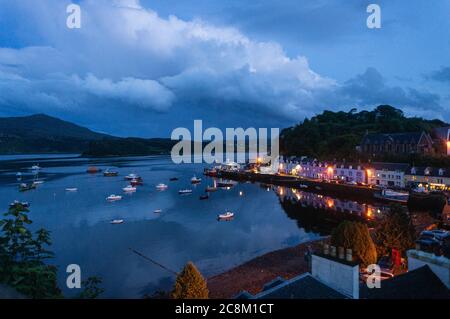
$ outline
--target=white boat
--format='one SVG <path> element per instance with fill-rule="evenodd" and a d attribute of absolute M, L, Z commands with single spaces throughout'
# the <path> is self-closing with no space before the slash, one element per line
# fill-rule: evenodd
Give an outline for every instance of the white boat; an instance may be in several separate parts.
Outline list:
<path fill-rule="evenodd" d="M 154 213 L 158 214 L 162 213 L 162 210 L 161 209 L 157 209 L 153 211 L 155 212 Z"/>
<path fill-rule="evenodd" d="M 139 178 L 141 177 L 136 174 L 132 173 L 130 174 L 129 174 L 126 176 L 125 177 L 126 180 L 141 179 Z"/>
<path fill-rule="evenodd" d="M 79 189 L 75 188 L 66 188 L 65 190 L 68 192 L 75 192 Z"/>
<path fill-rule="evenodd" d="M 178 193 L 181 194 L 191 194 L 192 192 L 192 190 L 190 189 L 182 189 L 181 191 L 180 189 Z"/>
<path fill-rule="evenodd" d="M 22 178 L 22 173 L 21 172 L 17 172 L 16 174 L 16 178 Z"/>
<path fill-rule="evenodd" d="M 228 211 L 223 214 L 219 214 L 218 217 L 219 220 L 229 220 L 233 218 L 234 217 L 234 213 Z"/>
<path fill-rule="evenodd" d="M 125 187 L 124 186 L 123 191 L 128 193 L 133 192 L 137 191 L 136 190 L 136 187 L 132 186 L 133 185 L 129 185 Z"/>
<path fill-rule="evenodd" d="M 121 224 L 125 221 L 122 219 L 115 219 L 109 222 L 112 224 Z"/>
<path fill-rule="evenodd" d="M 107 197 L 108 202 L 109 201 L 117 201 L 122 199 L 122 196 L 118 195 L 115 195 L 113 194 Z"/>
<path fill-rule="evenodd" d="M 197 184 L 201 182 L 201 178 L 196 178 L 198 177 L 194 176 L 191 178 L 191 183 L 193 184 Z"/>
<path fill-rule="evenodd" d="M 166 190 L 168 187 L 168 185 L 161 183 L 157 185 L 156 184 L 156 189 L 161 190 Z"/>
<path fill-rule="evenodd" d="M 44 181 L 42 180 L 36 180 L 33 182 L 35 185 L 39 185 L 44 183 Z"/>
<path fill-rule="evenodd" d="M 33 165 L 31 168 L 31 170 L 36 170 L 34 171 L 39 170 L 42 168 L 37 164 Z"/>

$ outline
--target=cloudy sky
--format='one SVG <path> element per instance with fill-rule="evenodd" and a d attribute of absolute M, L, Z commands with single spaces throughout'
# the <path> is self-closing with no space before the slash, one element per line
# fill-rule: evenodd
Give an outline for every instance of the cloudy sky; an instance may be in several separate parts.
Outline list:
<path fill-rule="evenodd" d="M 204 126 L 233 127 L 286 127 L 326 109 L 334 110 L 367 109 L 379 104 L 389 104 L 403 109 L 406 114 L 450 121 L 450 1 L 436 0 L 431 3 L 420 0 L 397 1 L 379 0 L 253 0 L 78 0 L 0 0 L 0 116 L 9 116 L 45 113 L 84 125 L 95 130 L 121 136 L 169 136 L 173 129 L 180 126 L 192 128 L 194 119 L 203 119 Z M 72 2 L 81 6 L 81 29 L 69 29 L 66 25 L 66 6 Z M 371 2 L 381 6 L 382 29 L 368 29 L 366 8 Z"/>

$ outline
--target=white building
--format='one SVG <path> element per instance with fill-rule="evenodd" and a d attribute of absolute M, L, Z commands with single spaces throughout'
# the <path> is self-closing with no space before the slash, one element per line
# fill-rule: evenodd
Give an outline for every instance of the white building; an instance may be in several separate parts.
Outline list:
<path fill-rule="evenodd" d="M 405 173 L 409 171 L 409 164 L 393 163 L 371 163 L 367 170 L 368 179 L 369 185 L 375 185 L 385 187 L 394 187 L 405 188 Z"/>

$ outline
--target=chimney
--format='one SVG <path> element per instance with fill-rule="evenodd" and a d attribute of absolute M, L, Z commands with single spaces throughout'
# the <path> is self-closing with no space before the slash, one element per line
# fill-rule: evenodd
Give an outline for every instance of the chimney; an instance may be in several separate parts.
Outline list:
<path fill-rule="evenodd" d="M 349 249 L 345 250 L 346 254 L 344 256 L 344 248 L 339 247 L 339 258 L 336 258 L 336 247 L 332 246 L 330 248 L 332 253 L 334 250 L 334 256 L 322 254 L 312 254 L 311 265 L 311 272 L 313 277 L 335 290 L 348 297 L 354 299 L 359 299 L 359 263 L 352 260 L 352 251 Z"/>

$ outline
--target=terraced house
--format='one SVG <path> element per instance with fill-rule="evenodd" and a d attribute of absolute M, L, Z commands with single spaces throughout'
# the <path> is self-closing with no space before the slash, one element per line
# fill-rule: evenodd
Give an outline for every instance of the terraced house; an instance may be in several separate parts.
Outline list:
<path fill-rule="evenodd" d="M 450 169 L 446 168 L 424 167 L 411 167 L 405 176 L 406 184 L 410 184 L 415 185 L 422 184 L 422 186 L 431 190 L 450 190 Z"/>

